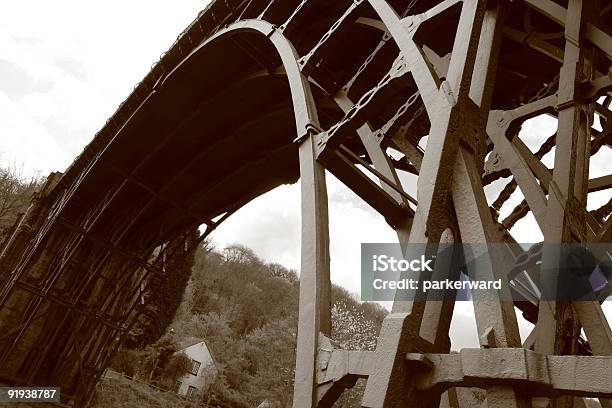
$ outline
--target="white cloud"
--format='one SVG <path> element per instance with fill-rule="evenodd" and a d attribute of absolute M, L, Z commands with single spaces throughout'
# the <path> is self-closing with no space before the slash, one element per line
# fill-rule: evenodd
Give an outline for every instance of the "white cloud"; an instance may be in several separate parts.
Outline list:
<path fill-rule="evenodd" d="M 15 165 L 23 168 L 27 175 L 38 173 L 45 173 L 52 169 L 63 169 L 71 160 L 58 145 L 55 139 L 46 128 L 21 109 L 19 105 L 8 98 L 5 93 L 0 92 L 0 130 L 0 164 L 5 165 Z"/>
<path fill-rule="evenodd" d="M 63 170 L 91 139 L 136 85 L 174 41 L 179 33 L 194 19 L 207 2 L 192 0 L 178 2 L 134 0 L 127 2 L 115 0 L 103 2 L 85 2 L 73 0 L 59 0 L 52 2 L 43 1 L 13 2 L 0 13 L 0 70 L 11 70 L 11 75 L 0 75 L 0 92 L 11 99 L 11 111 L 17 111 L 26 124 L 16 120 L 4 120 L 0 135 L 0 148 L 5 156 L 24 158 L 26 172 Z M 36 148 L 30 152 L 33 143 L 39 145 L 38 149 L 53 157 L 42 158 Z M 58 146 L 64 153 L 46 149 L 50 144 Z M 9 103 L 3 98 L 3 108 Z M 36 142 L 24 142 L 25 138 Z"/>
<path fill-rule="evenodd" d="M 299 183 L 291 185 L 284 185 L 250 202 L 227 219 L 212 235 L 215 245 L 220 248 L 236 242 L 245 245 L 254 250 L 257 255 L 268 262 L 278 262 L 292 269 L 299 270 L 300 258 L 300 204 Z"/>
<path fill-rule="evenodd" d="M 235 242 L 241 243 L 253 249 L 260 257 L 269 262 L 279 262 L 292 269 L 299 270 L 300 260 L 300 184 L 282 186 L 254 200 L 234 214 L 212 234 L 213 240 L 219 248 Z M 332 281 L 355 293 L 360 293 L 360 246 L 362 242 L 393 242 L 396 238 L 394 231 L 385 223 L 384 219 L 331 175 L 327 172 L 327 179 L 329 202 L 329 226 Z"/>

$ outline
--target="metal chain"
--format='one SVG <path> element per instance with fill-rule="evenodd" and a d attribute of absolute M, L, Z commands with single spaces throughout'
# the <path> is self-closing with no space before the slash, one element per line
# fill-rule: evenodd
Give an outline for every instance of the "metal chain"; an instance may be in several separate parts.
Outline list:
<path fill-rule="evenodd" d="M 504 188 L 499 194 L 497 198 L 492 205 L 495 210 L 499 211 L 515 191 L 517 187 L 517 183 L 513 178 Z M 526 204 L 525 200 L 513 209 L 512 213 L 502 222 L 505 227 L 507 223 L 511 227 L 528 213 L 529 208 L 525 209 Z M 559 75 L 556 75 L 552 81 L 541 88 L 527 103 L 531 103 L 551 95 L 554 91 L 555 84 L 558 84 L 559 79 Z M 556 133 L 551 136 L 542 144 L 534 155 L 539 159 L 540 159 L 553 149 L 556 143 Z"/>
<path fill-rule="evenodd" d="M 268 4 L 266 6 L 261 12 L 257 18 L 257 19 L 264 20 L 265 15 L 270 8 L 272 7 L 276 0 L 270 0 Z"/>
<path fill-rule="evenodd" d="M 527 103 L 531 103 L 537 100 L 541 99 L 550 95 L 554 93 L 554 86 L 558 84 L 560 76 L 560 74 L 557 74 L 550 83 L 543 86 L 534 96 L 529 99 Z"/>
<path fill-rule="evenodd" d="M 365 70 L 386 43 L 390 37 L 386 34 L 385 34 L 374 49 L 371 54 L 367 57 L 353 76 L 343 87 L 344 93 L 348 94 L 348 93 L 355 82 L 358 78 Z"/>
<path fill-rule="evenodd" d="M 418 90 L 412 94 L 407 100 L 404 104 L 399 107 L 393 117 L 391 117 L 380 129 L 381 135 L 386 135 L 393 126 L 398 119 L 405 114 L 408 110 L 418 99 L 420 95 Z M 418 108 L 410 122 L 414 121 L 416 114 L 419 109 Z"/>
<path fill-rule="evenodd" d="M 526 216 L 530 210 L 530 209 L 525 199 L 520 204 L 515 207 L 511 214 L 502 221 L 502 225 L 509 231 L 518 221 Z"/>
<path fill-rule="evenodd" d="M 385 123 L 379 130 L 380 134 L 384 137 L 389 131 L 400 117 L 407 112 L 408 108 L 414 104 L 418 99 L 420 92 L 417 87 L 417 89 L 408 99 L 403 105 L 399 107 L 394 116 Z M 401 127 L 407 128 L 425 111 L 424 103 L 414 111 L 414 112 L 410 120 L 409 120 Z M 411 0 L 406 8 L 401 15 L 400 18 L 405 18 L 416 4 L 417 4 L 418 0 Z M 382 46 L 389 39 L 389 34 L 385 33 L 381 40 Z M 377 48 L 375 51 L 378 52 Z"/>
<path fill-rule="evenodd" d="M 313 56 L 331 37 L 354 10 L 361 4 L 362 0 L 354 0 L 351 4 L 345 11 L 339 19 L 335 21 L 328 31 L 323 35 L 315 46 L 304 56 L 299 60 L 300 66 L 304 67 L 307 66 L 310 60 Z"/>
<path fill-rule="evenodd" d="M 372 88 L 361 97 L 345 115 L 344 117 L 327 131 L 327 138 L 331 138 L 341 127 L 352 120 L 358 112 L 370 102 L 378 91 L 388 85 L 392 80 L 405 75 L 408 71 L 404 58 L 400 55 L 395 61 L 389 72 L 386 73 L 376 86 Z"/>
<path fill-rule="evenodd" d="M 364 61 L 356 72 L 353 76 L 343 87 L 343 92 L 348 93 L 350 89 L 358 78 L 368 66 L 378 53 L 391 37 L 389 33 L 385 32 L 382 36 L 379 42 L 370 54 Z M 402 14 L 401 17 L 402 18 L 406 17 L 410 11 L 415 5 L 419 0 L 412 0 Z"/>
<path fill-rule="evenodd" d="M 236 22 L 241 20 L 243 16 L 249 8 L 253 2 L 255 0 L 249 0 L 246 6 L 244 7 L 239 15 L 235 21 Z"/>
<path fill-rule="evenodd" d="M 513 178 L 510 182 L 505 185 L 503 189 L 499 194 L 497 198 L 493 203 L 492 206 L 496 211 L 500 211 L 501 208 L 505 202 L 509 199 L 516 189 L 517 185 L 516 181 Z"/>
<path fill-rule="evenodd" d="M 411 0 L 411 1 L 407 7 L 401 15 L 401 19 L 402 18 L 406 17 L 411 9 L 415 6 L 418 1 L 419 0 Z"/>
<path fill-rule="evenodd" d="M 302 0 L 291 15 L 288 18 L 279 28 L 281 32 L 285 30 L 292 21 L 294 18 L 301 10 L 307 2 L 309 0 Z M 272 0 L 270 4 L 264 11 L 260 17 L 261 18 L 266 11 L 267 11 L 269 7 L 275 0 Z"/>

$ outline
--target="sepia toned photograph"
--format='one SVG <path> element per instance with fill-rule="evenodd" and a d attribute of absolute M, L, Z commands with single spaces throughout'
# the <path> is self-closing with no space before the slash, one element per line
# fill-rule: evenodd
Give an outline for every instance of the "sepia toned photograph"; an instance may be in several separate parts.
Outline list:
<path fill-rule="evenodd" d="M 612 408 L 612 3 L 608 0 L 132 0 L 121 1 L 27 0 L 0 3 L 0 408 Z"/>

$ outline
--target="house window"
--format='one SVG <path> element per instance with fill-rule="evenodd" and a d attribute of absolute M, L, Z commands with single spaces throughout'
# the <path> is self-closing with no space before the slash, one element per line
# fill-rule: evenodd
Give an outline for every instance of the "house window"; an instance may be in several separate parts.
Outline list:
<path fill-rule="evenodd" d="M 187 394 L 187 398 L 191 398 L 195 397 L 197 392 L 197 388 L 193 386 L 189 386 Z"/>
<path fill-rule="evenodd" d="M 192 359 L 191 372 L 191 374 L 196 375 L 198 375 L 201 363 L 197 361 Z"/>

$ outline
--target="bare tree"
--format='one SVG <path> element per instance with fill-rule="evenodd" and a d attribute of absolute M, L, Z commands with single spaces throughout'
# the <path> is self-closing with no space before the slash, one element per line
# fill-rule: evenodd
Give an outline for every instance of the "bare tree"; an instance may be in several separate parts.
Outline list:
<path fill-rule="evenodd" d="M 41 183 L 41 178 L 33 176 L 28 178 L 24 177 L 22 168 L 12 165 L 0 169 L 0 241 L 5 238 L 9 230 L 15 222 L 20 213 L 24 213 L 29 204 L 32 195 L 39 187 Z"/>
<path fill-rule="evenodd" d="M 235 243 L 230 245 L 226 246 L 223 252 L 226 262 L 230 262 L 242 264 L 255 263 L 259 264 L 261 262 L 255 254 L 253 250 L 243 245 Z"/>

